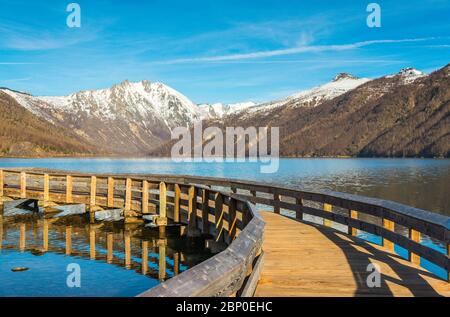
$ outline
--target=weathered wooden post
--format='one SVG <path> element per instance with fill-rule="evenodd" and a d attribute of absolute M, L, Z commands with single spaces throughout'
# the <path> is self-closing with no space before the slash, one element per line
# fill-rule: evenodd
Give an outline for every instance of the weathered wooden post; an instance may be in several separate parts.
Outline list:
<path fill-rule="evenodd" d="M 72 193 L 73 189 L 72 175 L 67 175 L 66 178 L 66 203 L 72 203 L 73 201 Z"/>
<path fill-rule="evenodd" d="M 181 189 L 179 185 L 180 184 L 174 184 L 174 219 L 173 217 L 174 222 L 180 222 L 180 205 Z"/>
<path fill-rule="evenodd" d="M 383 218 L 383 227 L 388 230 L 390 231 L 394 231 L 395 227 L 395 226 L 394 222 Z M 394 243 L 384 238 L 383 239 L 383 246 L 389 251 L 393 252 L 394 250 Z"/>
<path fill-rule="evenodd" d="M 44 199 L 44 207 L 46 207 L 49 205 L 50 197 L 50 178 L 49 174 L 44 174 L 43 184 L 44 186 L 43 201 Z"/>
<path fill-rule="evenodd" d="M 2 250 L 3 240 L 3 215 L 0 215 L 0 251 Z"/>
<path fill-rule="evenodd" d="M 301 210 L 296 210 L 296 219 L 299 220 L 303 220 L 303 202 L 301 198 L 296 198 L 296 204 L 300 209 Z"/>
<path fill-rule="evenodd" d="M 208 234 L 210 233 L 209 220 L 209 199 L 210 191 L 207 189 L 203 189 L 202 192 L 202 233 L 204 234 Z"/>
<path fill-rule="evenodd" d="M 90 226 L 89 229 L 89 233 L 90 251 L 90 258 L 91 260 L 95 260 L 96 256 L 96 235 L 95 228 L 92 226 Z"/>
<path fill-rule="evenodd" d="M 107 189 L 107 207 L 114 207 L 114 178 L 112 177 L 108 177 L 107 184 L 108 188 Z"/>
<path fill-rule="evenodd" d="M 0 169 L 0 205 L 4 204 L 3 203 L 4 189 L 4 173 L 2 169 Z"/>
<path fill-rule="evenodd" d="M 19 247 L 19 248 L 22 253 L 25 249 L 26 245 L 26 225 L 25 223 L 21 223 L 20 226 L 20 230 Z"/>
<path fill-rule="evenodd" d="M 159 189 L 159 196 L 160 200 L 159 205 L 159 218 L 157 218 L 157 225 L 159 226 L 159 230 L 161 234 L 165 233 L 165 228 L 167 224 L 167 187 L 165 183 L 164 182 L 160 182 Z"/>
<path fill-rule="evenodd" d="M 132 191 L 132 179 L 128 178 L 126 179 L 125 200 L 125 204 L 124 209 L 125 207 L 125 212 L 130 211 L 131 209 Z"/>
<path fill-rule="evenodd" d="M 174 261 L 174 265 L 173 269 L 174 275 L 178 275 L 179 273 L 179 253 L 177 252 L 175 252 L 173 256 Z"/>
<path fill-rule="evenodd" d="M 158 239 L 157 243 L 159 254 L 159 261 L 158 265 L 159 280 L 162 281 L 165 279 L 166 275 L 166 246 L 167 242 L 166 239 Z"/>
<path fill-rule="evenodd" d="M 223 217 L 224 213 L 223 202 L 223 197 L 221 193 L 216 193 L 215 200 L 215 225 L 216 231 L 215 229 L 216 235 L 216 241 L 223 239 L 222 233 L 223 227 Z"/>
<path fill-rule="evenodd" d="M 48 241 L 49 227 L 49 223 L 47 219 L 44 219 L 43 222 L 43 235 L 42 233 L 43 239 L 43 249 L 44 251 L 48 251 Z"/>
<path fill-rule="evenodd" d="M 197 192 L 195 186 L 190 186 L 188 192 L 188 236 L 192 237 L 197 235 Z"/>
<path fill-rule="evenodd" d="M 274 199 L 275 203 L 281 202 L 280 201 L 280 195 L 277 193 L 274 194 Z M 278 206 L 274 206 L 274 211 L 276 214 L 280 214 L 280 207 Z"/>
<path fill-rule="evenodd" d="M 125 254 L 125 266 L 128 270 L 131 266 L 131 235 L 129 231 L 125 231 L 124 236 Z"/>
<path fill-rule="evenodd" d="M 352 236 L 357 236 L 357 229 L 352 227 L 349 224 L 348 229 L 348 234 Z M 349 215 L 351 219 L 358 219 L 358 212 L 354 210 L 349 210 Z"/>
<path fill-rule="evenodd" d="M 324 203 L 323 208 L 324 211 L 329 212 L 331 213 L 332 211 L 332 205 L 327 203 Z M 328 219 L 323 219 L 323 225 L 327 227 L 331 227 L 332 225 L 332 221 Z"/>
<path fill-rule="evenodd" d="M 97 177 L 95 176 L 91 176 L 90 183 L 90 211 L 92 212 L 96 204 L 97 186 Z"/>
<path fill-rule="evenodd" d="M 142 183 L 142 201 L 141 199 L 142 214 L 148 214 L 149 212 L 148 204 L 149 196 L 149 184 L 147 180 L 143 180 Z"/>
<path fill-rule="evenodd" d="M 419 243 L 420 243 L 421 237 L 421 233 L 411 228 L 410 230 L 409 228 L 409 238 L 413 241 Z M 413 263 L 417 265 L 420 265 L 420 256 L 412 252 L 409 252 L 409 260 Z"/>
<path fill-rule="evenodd" d="M 230 243 L 235 239 L 236 235 L 237 216 L 236 209 L 237 202 L 234 198 L 230 198 L 229 203 L 229 209 L 228 213 L 229 217 L 228 225 L 229 243 Z"/>
<path fill-rule="evenodd" d="M 26 190 L 27 184 L 26 182 L 27 176 L 25 172 L 21 172 L 20 175 L 20 197 L 22 198 L 26 198 Z"/>

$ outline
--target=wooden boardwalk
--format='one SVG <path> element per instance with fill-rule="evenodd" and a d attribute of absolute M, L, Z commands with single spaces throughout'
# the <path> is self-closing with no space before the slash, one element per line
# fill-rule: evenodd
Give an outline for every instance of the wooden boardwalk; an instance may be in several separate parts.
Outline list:
<path fill-rule="evenodd" d="M 366 242 L 358 238 L 348 236 L 330 228 L 321 227 L 308 224 L 269 212 L 261 212 L 266 224 L 263 248 L 265 256 L 261 277 L 256 290 L 255 296 L 450 296 L 450 284 L 433 276 L 434 275 L 392 253 L 388 253 L 381 247 Z M 366 281 L 369 274 L 366 269 L 371 262 L 379 265 L 382 273 L 380 288 L 368 288 Z"/>

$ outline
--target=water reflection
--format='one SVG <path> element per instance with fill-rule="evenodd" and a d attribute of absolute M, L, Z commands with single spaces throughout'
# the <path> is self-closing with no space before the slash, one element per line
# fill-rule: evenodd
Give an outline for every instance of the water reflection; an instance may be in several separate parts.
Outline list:
<path fill-rule="evenodd" d="M 212 255 L 204 246 L 204 241 L 188 239 L 180 236 L 179 227 L 168 228 L 164 233 L 138 224 L 108 223 L 90 223 L 88 216 L 75 216 L 57 219 L 48 219 L 35 215 L 8 217 L 0 216 L 0 279 L 2 283 L 0 290 L 0 296 L 131 296 L 135 295 L 203 261 Z M 82 270 L 82 287 L 78 289 L 68 288 L 65 282 L 67 277 L 66 267 L 68 263 L 79 263 Z M 10 271 L 15 267 L 26 267 L 30 270 L 18 273 Z M 111 284 L 111 289 L 104 289 L 106 284 Z"/>

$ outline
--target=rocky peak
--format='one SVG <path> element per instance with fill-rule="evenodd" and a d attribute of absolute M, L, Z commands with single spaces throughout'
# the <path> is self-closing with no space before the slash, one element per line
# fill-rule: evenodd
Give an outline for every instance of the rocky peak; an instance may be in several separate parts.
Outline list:
<path fill-rule="evenodd" d="M 341 80 L 354 79 L 358 79 L 358 78 L 350 74 L 346 73 L 340 73 L 334 77 L 333 82 L 336 82 Z"/>

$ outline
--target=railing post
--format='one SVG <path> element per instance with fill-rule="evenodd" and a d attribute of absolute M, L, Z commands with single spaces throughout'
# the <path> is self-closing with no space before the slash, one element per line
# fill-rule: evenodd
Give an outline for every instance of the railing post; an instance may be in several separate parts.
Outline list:
<path fill-rule="evenodd" d="M 209 234 L 209 197 L 210 193 L 208 189 L 203 189 L 202 194 L 202 232 L 205 234 Z"/>
<path fill-rule="evenodd" d="M 114 207 L 114 178 L 110 177 L 108 177 L 108 181 L 107 198 L 107 207 Z"/>
<path fill-rule="evenodd" d="M 409 229 L 409 238 L 413 241 L 419 243 L 420 243 L 421 237 L 421 233 L 418 231 L 413 229 Z M 417 265 L 420 265 L 420 256 L 412 252 L 409 252 L 409 260 L 413 263 Z"/>
<path fill-rule="evenodd" d="M 332 205 L 327 203 L 324 203 L 323 208 L 324 211 L 329 212 L 331 213 L 332 211 Z M 332 221 L 328 219 L 323 219 L 323 225 L 327 227 L 332 227 Z"/>
<path fill-rule="evenodd" d="M 274 193 L 274 199 L 275 203 L 280 202 L 280 196 L 277 192 L 275 195 Z M 276 214 L 280 214 L 280 207 L 278 206 L 274 206 L 274 211 Z"/>
<path fill-rule="evenodd" d="M 21 172 L 20 175 L 20 197 L 22 198 L 26 198 L 26 189 L 27 185 L 26 180 L 27 177 L 25 172 Z"/>
<path fill-rule="evenodd" d="M 50 178 L 49 174 L 44 174 L 44 193 L 43 197 L 44 203 L 44 207 L 47 207 L 49 203 L 50 197 Z"/>
<path fill-rule="evenodd" d="M 73 202 L 72 195 L 73 185 L 72 181 L 72 177 L 71 175 L 67 175 L 66 178 L 66 203 L 71 203 Z"/>
<path fill-rule="evenodd" d="M 96 193 L 97 185 L 97 180 L 96 176 L 91 176 L 90 191 L 90 209 L 91 211 L 96 204 L 96 197 L 97 191 Z"/>
<path fill-rule="evenodd" d="M 349 224 L 348 227 L 348 234 L 352 236 L 357 236 L 357 229 L 352 227 Z M 351 220 L 352 219 L 358 219 L 358 212 L 354 210 L 349 210 Z"/>
<path fill-rule="evenodd" d="M 179 184 L 175 184 L 174 187 L 174 222 L 180 222 L 180 208 L 181 190 Z"/>
<path fill-rule="evenodd" d="M 149 185 L 147 180 L 143 180 L 142 185 L 142 197 L 141 201 L 142 213 L 144 214 L 148 214 L 149 212 L 148 206 L 149 194 Z"/>
<path fill-rule="evenodd" d="M 188 235 L 192 235 L 193 234 L 197 227 L 197 194 L 195 186 L 191 186 L 189 187 L 188 196 Z"/>
<path fill-rule="evenodd" d="M 216 237 L 216 241 L 219 241 L 221 237 L 222 233 L 223 225 L 223 198 L 221 193 L 216 193 L 215 202 L 215 217 Z"/>
<path fill-rule="evenodd" d="M 228 232 L 230 240 L 230 244 L 235 238 L 236 234 L 237 216 L 236 209 L 237 202 L 234 198 L 230 198 L 229 203 L 229 210 L 228 214 L 229 214 L 228 228 Z"/>
<path fill-rule="evenodd" d="M 167 197 L 166 185 L 164 182 L 160 182 L 159 189 L 160 202 L 159 211 L 160 211 L 159 216 L 162 218 L 166 218 L 167 216 L 166 195 Z"/>
<path fill-rule="evenodd" d="M 130 211 L 131 209 L 132 189 L 132 182 L 131 178 L 127 178 L 126 181 L 125 199 L 125 211 Z"/>
<path fill-rule="evenodd" d="M 388 230 L 390 231 L 394 231 L 395 227 L 395 226 L 394 222 L 383 218 L 383 227 Z M 383 246 L 389 251 L 393 252 L 394 250 L 394 243 L 384 238 L 383 239 Z"/>
<path fill-rule="evenodd" d="M 298 220 L 302 220 L 303 218 L 303 202 L 301 198 L 296 198 L 296 205 L 300 207 L 301 210 L 296 210 L 296 219 Z"/>

